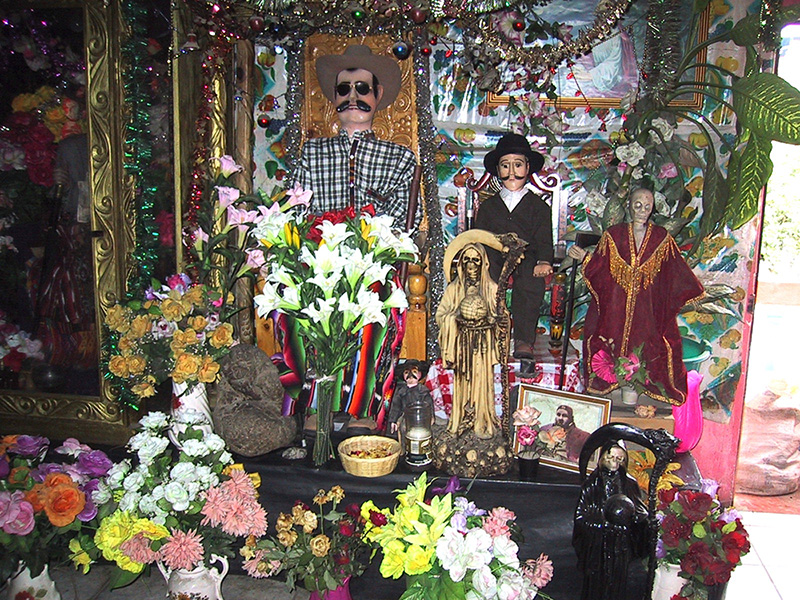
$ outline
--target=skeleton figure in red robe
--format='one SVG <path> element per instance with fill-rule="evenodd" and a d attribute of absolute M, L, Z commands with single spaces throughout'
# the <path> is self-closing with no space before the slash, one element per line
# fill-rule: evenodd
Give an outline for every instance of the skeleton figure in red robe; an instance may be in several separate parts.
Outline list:
<path fill-rule="evenodd" d="M 632 222 L 615 225 L 606 230 L 592 255 L 577 246 L 570 248 L 568 255 L 583 262 L 584 276 L 592 296 L 584 327 L 584 371 L 587 391 L 591 394 L 606 394 L 623 385 L 612 373 L 618 356 L 628 357 L 634 366 L 640 360 L 647 374 L 644 393 L 654 399 L 680 406 L 686 401 L 687 389 L 686 370 L 682 360 L 682 344 L 676 320 L 677 314 L 684 305 L 699 298 L 703 293 L 702 285 L 682 257 L 675 241 L 665 229 L 648 221 L 654 205 L 654 195 L 649 190 L 641 188 L 631 192 L 629 206 Z M 641 356 L 635 356 L 634 349 L 641 346 Z"/>

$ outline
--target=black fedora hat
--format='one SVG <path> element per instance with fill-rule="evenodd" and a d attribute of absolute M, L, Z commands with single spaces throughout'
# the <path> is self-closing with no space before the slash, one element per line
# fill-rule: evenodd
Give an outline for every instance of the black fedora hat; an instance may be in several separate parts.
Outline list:
<path fill-rule="evenodd" d="M 529 167 L 529 171 L 528 175 L 539 171 L 544 165 L 544 159 L 543 155 L 537 152 L 533 151 L 528 141 L 524 136 L 512 133 L 508 133 L 501 137 L 494 150 L 490 151 L 484 158 L 484 163 L 485 169 L 493 175 L 498 176 L 497 168 L 499 160 L 504 156 L 510 154 L 519 154 L 524 156 L 528 159 Z"/>

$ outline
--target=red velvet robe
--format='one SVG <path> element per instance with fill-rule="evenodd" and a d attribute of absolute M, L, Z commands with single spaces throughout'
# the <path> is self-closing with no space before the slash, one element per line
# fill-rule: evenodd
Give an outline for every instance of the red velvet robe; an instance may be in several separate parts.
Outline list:
<path fill-rule="evenodd" d="M 682 360 L 682 343 L 676 320 L 679 310 L 688 302 L 696 299 L 704 293 L 702 285 L 682 257 L 674 240 L 664 228 L 649 223 L 640 251 L 636 254 L 632 226 L 626 223 L 610 227 L 603 235 L 594 253 L 584 262 L 584 275 L 592 297 L 585 321 L 584 336 L 584 360 L 587 392 L 597 394 L 605 394 L 618 387 L 619 383 L 608 383 L 592 371 L 592 357 L 602 348 L 615 359 L 621 355 L 627 355 L 643 343 L 642 356 L 650 381 L 645 393 L 655 399 L 678 405 L 685 403 L 687 392 L 686 370 Z M 664 394 L 657 384 L 663 385 Z"/>

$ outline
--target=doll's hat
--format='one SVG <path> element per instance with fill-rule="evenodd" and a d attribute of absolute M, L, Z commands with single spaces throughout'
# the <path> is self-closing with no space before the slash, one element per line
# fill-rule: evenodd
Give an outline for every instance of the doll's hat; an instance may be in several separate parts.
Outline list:
<path fill-rule="evenodd" d="M 528 159 L 529 167 L 529 171 L 528 175 L 539 171 L 544 165 L 544 156 L 532 149 L 528 141 L 524 136 L 512 133 L 508 133 L 501 137 L 494 150 L 490 151 L 484 158 L 484 166 L 487 171 L 496 176 L 498 175 L 497 168 L 499 160 L 504 156 L 510 154 L 518 154 L 523 155 Z"/>
<path fill-rule="evenodd" d="M 363 69 L 372 73 L 383 88 L 383 95 L 375 110 L 380 110 L 387 107 L 397 98 L 401 85 L 401 70 L 396 60 L 387 56 L 373 54 L 371 49 L 365 45 L 352 45 L 347 47 L 343 54 L 330 54 L 319 57 L 316 61 L 316 73 L 323 93 L 328 100 L 335 102 L 335 89 L 337 77 L 341 71 L 349 69 Z"/>

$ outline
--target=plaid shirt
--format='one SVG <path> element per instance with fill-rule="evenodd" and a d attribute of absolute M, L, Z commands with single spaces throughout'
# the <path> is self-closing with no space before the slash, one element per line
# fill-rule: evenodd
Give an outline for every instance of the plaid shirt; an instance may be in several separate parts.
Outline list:
<path fill-rule="evenodd" d="M 320 214 L 324 212 L 344 209 L 352 204 L 358 208 L 371 203 L 378 214 L 392 215 L 396 227 L 404 227 L 416 159 L 414 153 L 406 147 L 387 141 L 378 139 L 371 131 L 357 131 L 351 140 L 343 129 L 336 137 L 309 139 L 303 146 L 299 168 L 295 174 L 294 181 L 305 189 L 313 190 L 312 211 Z"/>

